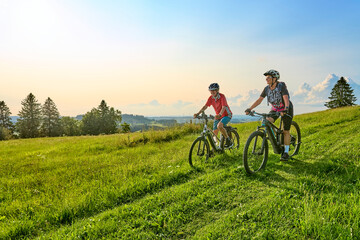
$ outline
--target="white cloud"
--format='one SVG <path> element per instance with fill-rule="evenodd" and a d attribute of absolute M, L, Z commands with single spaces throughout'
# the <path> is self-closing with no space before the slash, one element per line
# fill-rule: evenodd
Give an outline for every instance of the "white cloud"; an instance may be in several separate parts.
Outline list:
<path fill-rule="evenodd" d="M 234 115 L 243 115 L 246 108 L 247 109 L 248 108 L 260 97 L 261 91 L 257 89 L 254 89 L 249 91 L 243 95 L 238 95 L 234 97 L 231 97 L 227 98 L 228 103 L 230 107 L 230 108 Z M 261 105 L 256 109 L 261 112 L 263 111 L 267 113 L 268 109 L 266 102 L 266 98 Z"/>
<path fill-rule="evenodd" d="M 174 116 L 191 115 L 200 109 L 203 103 L 200 102 L 196 103 L 190 102 L 186 102 L 179 100 L 176 102 L 168 104 L 163 104 L 156 100 L 152 100 L 151 102 L 145 103 L 132 104 L 118 107 L 124 113 L 134 114 L 138 114 L 148 116 L 169 116 L 173 115 Z"/>
<path fill-rule="evenodd" d="M 311 91 L 311 86 L 309 84 L 305 83 L 303 83 L 299 88 L 299 89 L 294 92 L 294 96 L 298 95 L 302 95 L 307 94 Z"/>
<path fill-rule="evenodd" d="M 256 99 L 258 99 L 260 95 L 260 91 L 256 89 L 254 89 L 249 91 L 244 95 L 238 95 L 234 97 L 231 97 L 227 98 L 227 103 L 228 101 L 229 106 L 238 106 L 236 107 L 244 106 L 248 106 L 248 105 L 253 103 Z"/>
<path fill-rule="evenodd" d="M 160 106 L 160 103 L 156 100 L 154 100 L 150 102 L 149 105 L 154 106 Z"/>
<path fill-rule="evenodd" d="M 295 106 L 295 109 L 298 108 L 300 113 L 310 112 L 323 110 L 327 108 L 323 105 L 328 99 L 333 88 L 336 82 L 341 78 L 335 74 L 329 74 L 325 79 L 325 80 L 317 84 L 312 88 L 308 83 L 304 83 L 293 93 L 290 92 L 291 99 Z M 360 104 L 360 85 L 355 82 L 352 79 L 345 77 L 348 82 L 354 91 L 354 94 L 357 98 L 357 104 Z"/>
<path fill-rule="evenodd" d="M 191 102 L 184 102 L 181 100 L 180 100 L 175 103 L 171 104 L 171 106 L 177 108 L 181 109 L 188 106 L 194 104 Z"/>
<path fill-rule="evenodd" d="M 334 74 L 329 74 L 325 79 L 325 80 L 317 84 L 313 87 L 306 83 L 304 83 L 300 86 L 298 90 L 295 91 L 293 95 L 292 100 L 301 104 L 314 105 L 323 105 L 328 99 L 333 88 L 336 83 L 340 78 L 340 77 Z M 345 77 L 345 79 L 349 82 L 350 86 L 354 89 L 355 96 L 359 96 L 360 92 L 360 85 L 355 82 L 349 78 Z"/>

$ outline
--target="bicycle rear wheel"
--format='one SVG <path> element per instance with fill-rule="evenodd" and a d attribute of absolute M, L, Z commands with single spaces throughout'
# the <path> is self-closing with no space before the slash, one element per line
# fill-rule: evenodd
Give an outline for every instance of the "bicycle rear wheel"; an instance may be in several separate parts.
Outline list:
<path fill-rule="evenodd" d="M 295 155 L 298 154 L 300 148 L 301 140 L 301 136 L 300 129 L 297 123 L 293 121 L 292 121 L 290 129 L 290 142 L 289 155 L 290 157 Z"/>
<path fill-rule="evenodd" d="M 198 137 L 193 143 L 190 149 L 189 156 L 189 163 L 191 167 L 196 167 L 200 166 L 205 163 L 208 159 L 210 154 L 210 149 L 208 141 L 203 137 Z"/>
<path fill-rule="evenodd" d="M 237 131 L 234 129 L 230 129 L 232 130 L 228 131 L 228 133 L 233 143 L 233 145 L 231 149 L 239 149 L 240 143 L 239 139 L 239 135 Z"/>
<path fill-rule="evenodd" d="M 264 168 L 265 168 L 267 162 L 268 156 L 268 143 L 264 132 L 258 131 L 254 131 L 249 137 L 245 145 L 243 155 L 243 161 L 244 167 L 247 173 L 249 174 L 253 174 L 259 171 Z"/>

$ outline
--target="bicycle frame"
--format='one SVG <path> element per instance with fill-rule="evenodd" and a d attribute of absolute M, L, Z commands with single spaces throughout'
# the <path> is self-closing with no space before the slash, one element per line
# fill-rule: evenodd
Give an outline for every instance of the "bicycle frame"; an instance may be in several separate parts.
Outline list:
<path fill-rule="evenodd" d="M 212 130 L 207 127 L 208 120 L 205 117 L 205 122 L 203 132 L 202 130 L 201 137 L 205 138 L 204 139 L 208 138 L 209 141 L 212 148 L 216 151 L 220 151 L 221 150 L 221 146 L 220 148 L 216 146 L 216 144 L 213 138 L 215 136 L 217 140 L 221 143 L 222 141 L 222 136 L 221 134 L 221 139 L 218 138 Z"/>
<path fill-rule="evenodd" d="M 273 148 L 273 149 L 276 154 L 281 154 L 283 150 L 282 144 L 281 141 L 281 137 L 283 133 L 283 130 L 281 129 L 282 125 L 282 119 L 280 120 L 280 124 L 278 128 L 274 123 L 273 123 L 266 119 L 267 115 L 265 113 L 264 115 L 256 113 L 257 114 L 262 116 L 262 122 L 261 126 L 258 126 L 256 130 L 264 132 L 266 138 L 263 138 L 263 141 L 261 149 L 261 154 L 263 154 L 265 143 L 265 142 L 268 138 L 271 143 Z M 256 143 L 257 139 L 255 139 L 255 145 L 256 147 Z M 254 154 L 254 149 L 253 152 Z"/>

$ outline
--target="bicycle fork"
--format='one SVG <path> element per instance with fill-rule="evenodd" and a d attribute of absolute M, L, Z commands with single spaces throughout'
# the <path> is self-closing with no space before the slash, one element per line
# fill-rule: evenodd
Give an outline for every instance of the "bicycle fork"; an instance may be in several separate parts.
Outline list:
<path fill-rule="evenodd" d="M 206 146 L 205 142 L 206 138 L 205 137 L 203 141 L 199 141 L 199 143 L 197 153 L 198 156 L 204 156 L 205 154 L 205 144 Z"/>
<path fill-rule="evenodd" d="M 265 145 L 267 140 L 266 138 L 266 134 L 264 132 L 265 136 L 265 137 L 262 138 L 262 140 L 260 152 L 256 152 L 256 148 L 258 139 L 259 136 L 255 136 L 255 139 L 252 151 L 252 154 L 261 156 L 262 155 L 264 154 Z"/>

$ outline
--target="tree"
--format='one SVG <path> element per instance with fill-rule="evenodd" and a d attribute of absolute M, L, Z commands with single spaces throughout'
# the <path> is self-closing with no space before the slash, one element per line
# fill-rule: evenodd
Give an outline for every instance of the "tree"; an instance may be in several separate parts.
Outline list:
<path fill-rule="evenodd" d="M 41 105 L 37 100 L 35 96 L 31 93 L 20 103 L 22 104 L 22 108 L 19 113 L 19 118 L 16 124 L 16 128 L 22 138 L 32 138 L 39 137 L 40 133 L 41 115 Z"/>
<path fill-rule="evenodd" d="M 82 129 L 83 134 L 96 135 L 98 135 L 100 132 L 100 119 L 98 110 L 95 108 L 94 107 L 91 111 L 86 113 L 83 117 L 81 121 Z"/>
<path fill-rule="evenodd" d="M 117 132 L 118 124 L 121 120 L 121 112 L 118 110 L 116 110 L 112 107 L 107 106 L 106 102 L 103 99 L 98 107 L 99 108 L 94 108 L 89 112 L 85 114 L 82 120 L 82 129 L 84 134 L 96 135 L 101 134 L 112 134 Z"/>
<path fill-rule="evenodd" d="M 130 125 L 127 123 L 125 122 L 121 124 L 121 133 L 129 133 L 131 130 Z"/>
<path fill-rule="evenodd" d="M 14 130 L 14 126 L 11 120 L 11 116 L 10 118 L 11 113 L 10 110 L 4 101 L 0 101 L 0 140 L 4 140 L 9 139 L 11 138 Z"/>
<path fill-rule="evenodd" d="M 98 109 L 100 117 L 100 133 L 111 134 L 116 133 L 117 131 L 118 123 L 121 122 L 122 117 L 121 116 L 121 112 L 118 110 L 116 110 L 112 107 L 107 106 L 106 102 L 103 99 L 98 107 Z"/>
<path fill-rule="evenodd" d="M 52 99 L 49 96 L 42 107 L 42 117 L 41 131 L 44 136 L 52 137 L 61 135 L 61 130 L 60 115 L 58 110 L 55 104 Z"/>
<path fill-rule="evenodd" d="M 79 125 L 79 121 L 73 118 L 69 117 L 62 117 L 60 121 L 61 122 L 62 130 L 62 134 L 66 135 L 67 136 L 77 136 L 81 134 L 81 131 Z"/>
<path fill-rule="evenodd" d="M 329 101 L 325 103 L 325 106 L 329 108 L 335 108 L 347 106 L 351 106 L 355 105 L 356 98 L 353 93 L 353 90 L 347 82 L 344 77 L 341 77 L 337 82 L 333 88 L 331 92 L 331 96 L 329 97 Z"/>

